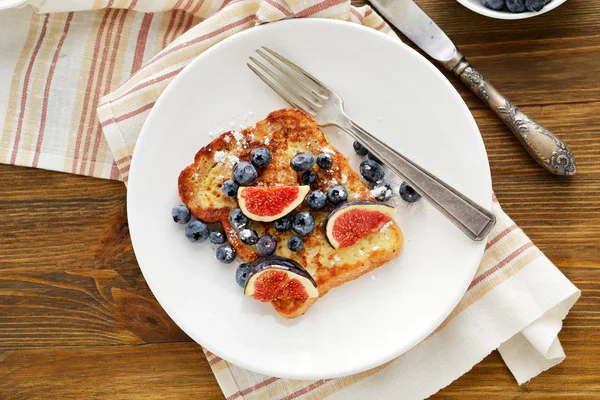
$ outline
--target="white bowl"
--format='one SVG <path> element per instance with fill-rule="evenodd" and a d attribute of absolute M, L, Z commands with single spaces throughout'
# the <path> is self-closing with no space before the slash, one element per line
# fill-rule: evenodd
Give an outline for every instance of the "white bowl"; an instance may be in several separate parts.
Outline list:
<path fill-rule="evenodd" d="M 567 0 L 553 0 L 544 7 L 541 11 L 537 12 L 528 11 L 521 13 L 514 13 L 507 11 L 498 11 L 490 9 L 481 4 L 480 0 L 456 0 L 464 6 L 475 12 L 488 17 L 499 19 L 513 20 L 530 18 L 541 15 L 554 9 L 562 4 Z"/>

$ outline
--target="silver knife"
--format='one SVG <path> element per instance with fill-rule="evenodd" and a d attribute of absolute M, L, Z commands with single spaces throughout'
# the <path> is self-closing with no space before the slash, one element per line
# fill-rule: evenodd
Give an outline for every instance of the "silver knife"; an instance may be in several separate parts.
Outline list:
<path fill-rule="evenodd" d="M 413 0 L 370 0 L 376 9 L 391 23 L 419 47 L 448 70 L 452 72 L 484 102 L 491 108 L 510 129 L 533 158 L 548 171 L 558 175 L 574 175 L 576 171 L 575 159 L 572 152 L 561 139 L 517 108 L 493 86 L 474 68 L 470 64 L 447 36 L 427 15 Z"/>

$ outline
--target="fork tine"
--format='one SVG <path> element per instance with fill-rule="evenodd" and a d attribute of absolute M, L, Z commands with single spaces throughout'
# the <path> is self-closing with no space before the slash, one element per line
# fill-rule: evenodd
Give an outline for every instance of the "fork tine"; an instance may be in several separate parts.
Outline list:
<path fill-rule="evenodd" d="M 316 78 L 289 60 L 278 53 L 270 49 L 265 46 L 261 46 L 262 48 L 283 63 L 293 69 L 300 74 L 306 77 L 321 89 L 325 93 L 332 91 L 326 85 Z"/>
<path fill-rule="evenodd" d="M 282 67 L 280 63 L 277 62 L 272 58 L 259 49 L 255 51 L 273 66 L 286 76 L 292 80 L 306 91 L 310 93 L 314 96 L 315 100 L 322 100 L 326 98 L 317 92 L 312 88 L 307 85 L 299 79 L 296 75 L 292 73 L 286 68 Z"/>
<path fill-rule="evenodd" d="M 315 109 L 320 106 L 309 99 L 289 84 L 259 61 L 253 57 L 250 57 L 250 60 L 254 62 L 257 66 L 265 72 L 273 79 L 286 89 L 293 94 L 307 106 L 311 111 L 310 115 L 315 113 Z M 305 110 L 307 107 L 299 107 L 291 103 L 289 103 L 296 107 Z"/>
<path fill-rule="evenodd" d="M 247 63 L 247 66 L 266 84 L 280 96 L 292 106 L 305 112 L 312 115 L 315 115 L 314 111 L 301 106 L 296 102 L 286 93 L 282 90 L 268 78 L 262 73 L 249 63 Z"/>

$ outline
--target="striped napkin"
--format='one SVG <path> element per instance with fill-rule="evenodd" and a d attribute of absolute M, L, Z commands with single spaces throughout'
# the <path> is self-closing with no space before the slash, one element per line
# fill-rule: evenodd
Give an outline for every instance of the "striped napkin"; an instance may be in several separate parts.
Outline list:
<path fill-rule="evenodd" d="M 132 152 L 144 121 L 157 98 L 171 80 L 195 57 L 220 40 L 256 25 L 294 17 L 334 18 L 362 24 L 395 35 L 382 19 L 368 7 L 353 8 L 348 0 L 39 0 L 32 0 L 29 7 L 0 12 L 0 162 L 44 168 L 105 178 L 127 180 Z M 468 371 L 494 349 L 498 350 L 519 384 L 561 362 L 565 356 L 558 338 L 563 320 L 580 294 L 579 290 L 550 262 L 494 201 L 493 210 L 498 222 L 491 234 L 480 266 L 465 296 L 445 322 L 425 340 L 406 354 L 382 366 L 360 374 L 334 380 L 298 381 L 265 376 L 237 367 L 211 353 L 205 354 L 227 399 L 301 399 L 332 398 L 420 399 L 430 396 Z"/>

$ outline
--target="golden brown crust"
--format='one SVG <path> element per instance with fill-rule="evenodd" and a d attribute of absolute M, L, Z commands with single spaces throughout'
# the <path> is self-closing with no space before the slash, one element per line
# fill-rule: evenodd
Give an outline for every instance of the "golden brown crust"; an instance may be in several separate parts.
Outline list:
<path fill-rule="evenodd" d="M 238 207 L 237 201 L 224 195 L 221 190 L 223 182 L 232 178 L 234 165 L 239 160 L 249 161 L 251 151 L 259 147 L 267 147 L 271 152 L 274 158 L 268 167 L 258 173 L 257 185 L 301 185 L 301 175 L 292 170 L 289 165 L 291 158 L 298 152 L 309 151 L 316 155 L 324 151 L 330 153 L 334 161 L 331 170 L 322 170 L 315 165 L 312 169 L 319 177 L 311 189 L 325 191 L 334 184 L 343 184 L 349 191 L 349 200 L 373 199 L 368 188 L 355 171 L 351 169 L 345 157 L 332 146 L 313 120 L 308 115 L 296 110 L 279 110 L 269 114 L 267 118 L 240 132 L 226 132 L 198 151 L 193 163 L 180 173 L 178 184 L 180 197 L 195 217 L 208 222 L 221 222 L 230 242 L 241 258 L 247 261 L 255 261 L 259 256 L 254 246 L 245 246 L 239 239 L 236 230 L 229 224 L 228 217 L 231 210 Z M 304 248 L 296 254 L 287 249 L 287 241 L 293 233 L 276 231 L 272 223 L 250 222 L 260 235 L 269 234 L 275 237 L 278 243 L 276 254 L 293 259 L 303 265 L 316 280 L 320 298 L 332 288 L 354 279 L 380 266 L 398 255 L 402 247 L 402 234 L 398 226 L 393 222 L 380 232 L 373 233 L 348 248 L 335 250 L 329 246 L 322 232 L 322 221 L 330 210 L 331 206 L 320 212 L 311 212 L 315 218 L 315 230 L 304 238 Z M 317 299 L 310 299 L 302 303 L 272 304 L 279 313 L 288 318 L 294 318 L 304 313 Z M 307 209 L 303 203 L 297 210 Z"/>

